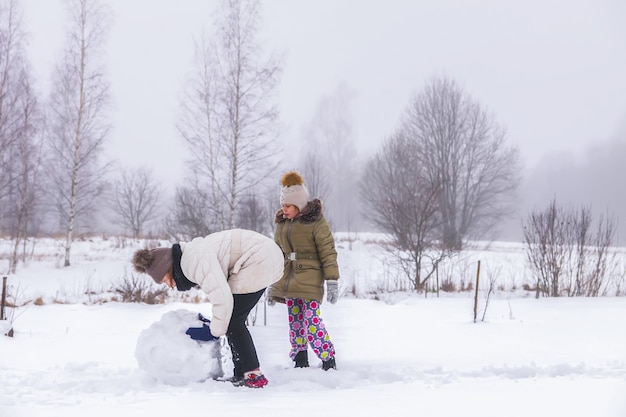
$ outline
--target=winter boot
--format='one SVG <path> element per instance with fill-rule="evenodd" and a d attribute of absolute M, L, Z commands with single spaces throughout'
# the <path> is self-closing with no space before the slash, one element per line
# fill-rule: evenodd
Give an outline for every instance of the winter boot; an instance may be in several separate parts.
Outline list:
<path fill-rule="evenodd" d="M 266 378 L 259 370 L 255 371 L 248 372 L 243 376 L 234 376 L 228 380 L 235 386 L 240 387 L 245 386 L 251 388 L 261 388 L 268 384 L 268 380 Z"/>
<path fill-rule="evenodd" d="M 308 357 L 308 353 L 307 350 L 302 350 L 304 351 L 299 351 L 294 358 L 295 366 L 293 367 L 298 368 L 304 368 L 309 367 Z"/>
<path fill-rule="evenodd" d="M 335 358 L 333 357 L 323 362 L 322 363 L 322 369 L 325 371 L 332 369 L 336 370 L 336 365 Z"/>
<path fill-rule="evenodd" d="M 258 372 L 248 372 L 243 379 L 243 385 L 244 385 L 250 388 L 262 388 L 268 384 L 268 380 L 266 378 L 262 373 Z"/>

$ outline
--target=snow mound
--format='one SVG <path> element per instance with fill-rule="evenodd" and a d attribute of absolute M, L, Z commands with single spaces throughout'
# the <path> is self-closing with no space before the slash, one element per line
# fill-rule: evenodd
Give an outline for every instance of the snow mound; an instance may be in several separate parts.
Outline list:
<path fill-rule="evenodd" d="M 0 320 L 0 335 L 8 335 L 12 328 L 11 323 L 7 320 Z"/>
<path fill-rule="evenodd" d="M 135 354 L 139 367 L 148 374 L 159 381 L 170 385 L 181 386 L 211 378 L 219 377 L 223 375 L 220 356 L 220 341 L 200 342 L 191 339 L 185 332 L 190 327 L 199 327 L 203 324 L 198 318 L 198 313 L 182 309 L 165 313 L 161 319 L 142 331 L 138 338 Z"/>

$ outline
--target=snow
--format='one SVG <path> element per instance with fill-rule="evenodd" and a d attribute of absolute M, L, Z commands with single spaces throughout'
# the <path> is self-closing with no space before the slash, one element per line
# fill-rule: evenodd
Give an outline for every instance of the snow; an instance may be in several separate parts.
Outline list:
<path fill-rule="evenodd" d="M 321 312 L 337 350 L 337 371 L 323 372 L 310 352 L 311 368 L 294 369 L 289 357 L 285 306 L 257 306 L 250 325 L 264 373 L 271 383 L 265 388 L 254 390 L 211 379 L 219 367 L 214 344 L 193 342 L 183 332 L 191 324 L 197 324 L 197 312 L 210 317 L 210 305 L 197 294 L 185 298 L 173 291 L 167 304 L 120 303 L 111 288 L 118 280 L 131 275 L 129 256 L 142 244 L 116 239 L 98 239 L 75 242 L 72 266 L 64 269 L 59 242 L 39 240 L 33 248 L 38 255 L 7 278 L 13 301 L 22 306 L 6 310 L 15 337 L 0 336 L 0 417 L 75 416 L 99 417 L 149 415 L 291 416 L 295 414 L 489 417 L 565 416 L 626 417 L 626 297 L 578 298 L 539 298 L 521 290 L 525 269 L 520 245 L 501 244 L 468 253 L 462 261 L 467 276 L 475 275 L 475 259 L 480 257 L 485 277 L 498 270 L 505 290 L 498 290 L 487 300 L 485 291 L 479 287 L 479 320 L 473 322 L 474 292 L 416 294 L 410 290 L 383 293 L 379 290 L 403 279 L 391 273 L 372 237 L 361 236 L 356 242 L 338 241 L 342 296 L 336 305 L 323 303 Z M 0 256 L 7 253 L 8 242 L 0 242 Z M 225 355 L 224 373 L 232 372 Z M 4 334 L 8 324 L 5 320 L 0 326 Z"/>

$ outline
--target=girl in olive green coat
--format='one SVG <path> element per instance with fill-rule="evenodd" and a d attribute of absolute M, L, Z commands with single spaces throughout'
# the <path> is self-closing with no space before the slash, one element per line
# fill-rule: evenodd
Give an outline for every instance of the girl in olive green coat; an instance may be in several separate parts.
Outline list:
<path fill-rule="evenodd" d="M 280 247 L 285 257 L 285 268 L 282 278 L 269 288 L 268 303 L 272 306 L 275 302 L 286 303 L 288 310 L 290 350 L 289 356 L 295 363 L 295 367 L 309 367 L 307 352 L 309 345 L 320 360 L 324 370 L 336 369 L 335 350 L 320 314 L 320 307 L 324 294 L 324 283 L 326 283 L 328 301 L 333 304 L 337 301 L 339 272 L 334 239 L 322 212 L 322 202 L 317 199 L 308 202 L 308 194 L 302 178 L 297 172 L 292 171 L 282 175 L 280 200 L 282 207 L 277 213 L 275 220 L 276 225 L 275 240 Z"/>

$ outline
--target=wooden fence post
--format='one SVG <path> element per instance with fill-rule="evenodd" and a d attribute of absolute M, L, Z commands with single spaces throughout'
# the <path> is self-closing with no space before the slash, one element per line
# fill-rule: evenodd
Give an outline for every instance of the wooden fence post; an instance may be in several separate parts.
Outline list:
<path fill-rule="evenodd" d="M 5 309 L 6 295 L 6 288 L 7 276 L 3 277 L 2 291 L 0 309 L 0 320 L 4 320 L 5 319 L 5 315 L 4 313 Z"/>

